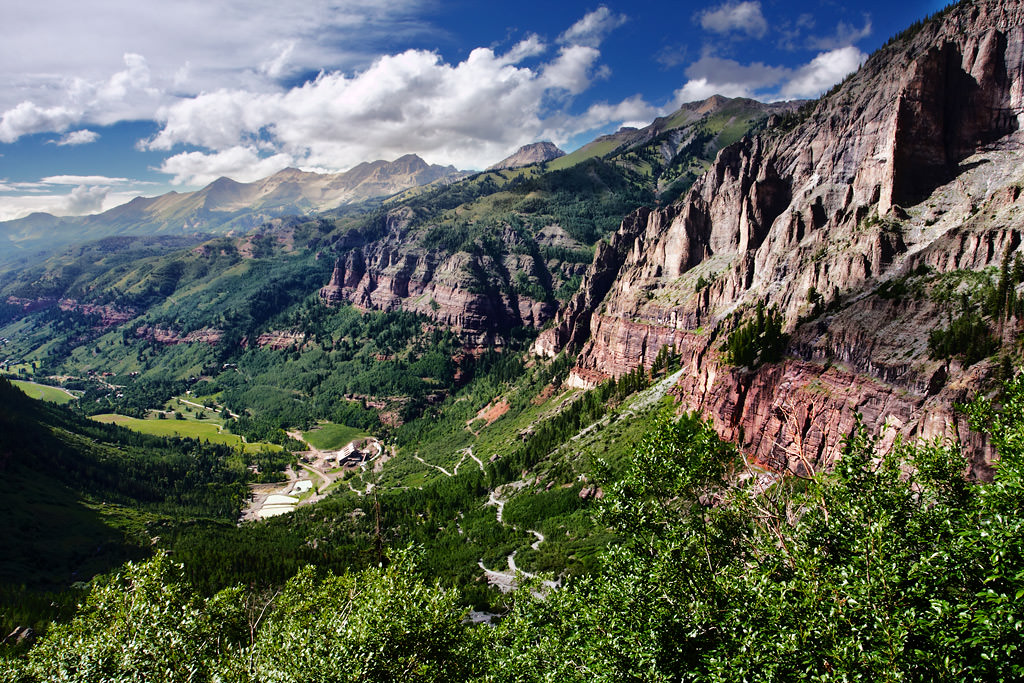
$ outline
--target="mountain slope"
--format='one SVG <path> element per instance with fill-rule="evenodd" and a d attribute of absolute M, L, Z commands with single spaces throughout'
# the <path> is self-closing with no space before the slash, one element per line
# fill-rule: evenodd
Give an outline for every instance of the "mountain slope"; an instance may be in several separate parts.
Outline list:
<path fill-rule="evenodd" d="M 728 147 L 682 201 L 658 211 L 641 210 L 628 217 L 608 245 L 600 245 L 580 291 L 534 349 L 548 355 L 568 346 L 582 351 L 574 382 L 584 385 L 652 363 L 661 346 L 675 344 L 690 371 L 675 391 L 686 407 L 710 414 L 722 434 L 739 442 L 765 464 L 806 472 L 831 463 L 859 413 L 870 429 L 926 437 L 954 434 L 957 419 L 952 409 L 998 369 L 998 363 L 943 351 L 930 342 L 955 333 L 952 322 L 985 317 L 973 337 L 1004 339 L 1003 353 L 1013 353 L 1017 326 L 1013 277 L 969 273 L 1012 261 L 1020 246 L 1020 120 L 1024 113 L 1024 11 L 1020 2 L 964 3 L 896 38 L 830 94 L 798 113 L 777 119 L 769 130 Z M 790 335 L 785 362 L 744 369 L 727 364 L 722 344 L 751 314 L 758 300 L 778 308 Z M 977 473 L 985 474 L 988 450 L 975 443 Z M 1002 294 L 988 298 L 986 286 Z"/>
<path fill-rule="evenodd" d="M 493 170 L 512 169 L 553 160 L 566 155 L 566 153 L 549 141 L 543 141 L 522 146 L 514 154 L 491 166 L 486 170 Z"/>
<path fill-rule="evenodd" d="M 260 181 L 244 184 L 222 177 L 199 191 L 187 193 L 174 192 L 150 198 L 141 197 L 97 215 L 58 218 L 47 214 L 34 214 L 25 218 L 0 223 L 0 238 L 9 245 L 0 261 L 9 261 L 32 252 L 119 234 L 156 234 L 223 233 L 255 227 L 277 216 L 325 211 L 389 195 L 413 187 L 463 176 L 455 168 L 427 164 L 416 155 L 406 155 L 392 162 L 380 161 L 360 164 L 346 172 L 337 174 L 318 174 L 288 168 Z"/>

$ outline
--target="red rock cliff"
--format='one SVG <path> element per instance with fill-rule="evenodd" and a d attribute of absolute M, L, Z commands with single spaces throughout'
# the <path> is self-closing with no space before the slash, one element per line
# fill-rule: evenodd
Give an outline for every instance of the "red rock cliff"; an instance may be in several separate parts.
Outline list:
<path fill-rule="evenodd" d="M 991 364 L 968 366 L 928 358 L 927 332 L 945 323 L 941 307 L 926 296 L 892 301 L 874 291 L 879 284 L 929 267 L 938 273 L 982 269 L 1017 251 L 1021 243 L 1021 122 L 1024 118 L 1024 12 L 1021 1 L 962 4 L 875 53 L 864 66 L 798 122 L 778 118 L 767 131 L 725 149 L 682 201 L 663 210 L 635 212 L 596 254 L 580 291 L 534 345 L 535 352 L 550 355 L 567 346 L 581 352 L 574 381 L 583 385 L 651 363 L 662 345 L 675 343 L 689 371 L 675 391 L 685 407 L 705 412 L 725 436 L 738 440 L 761 461 L 801 471 L 829 465 L 859 412 L 872 430 L 926 437 L 952 435 L 957 425 L 952 406 L 985 384 Z M 758 299 L 780 308 L 792 335 L 787 361 L 748 371 L 723 365 L 719 350 L 725 335 Z M 988 453 L 978 444 L 977 470 L 983 474 Z M 1001 329 L 1004 336 L 1016 334 L 1013 320 Z"/>

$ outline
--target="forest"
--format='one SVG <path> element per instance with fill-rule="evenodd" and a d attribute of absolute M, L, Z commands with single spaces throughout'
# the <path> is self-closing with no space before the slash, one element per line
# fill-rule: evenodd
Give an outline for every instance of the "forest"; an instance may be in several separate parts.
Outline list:
<path fill-rule="evenodd" d="M 965 459 L 957 442 L 902 442 L 884 454 L 862 428 L 848 438 L 834 470 L 807 478 L 764 479 L 697 417 L 663 413 L 633 451 L 630 466 L 593 512 L 595 521 L 618 535 L 594 573 L 568 578 L 561 588 L 548 591 L 529 581 L 509 597 L 496 624 L 470 624 L 456 592 L 422 569 L 420 545 L 388 546 L 363 569 L 303 568 L 277 589 L 236 584 L 211 594 L 196 590 L 174 557 L 162 553 L 96 580 L 71 620 L 53 627 L 25 657 L 3 660 L 0 676 L 7 681 L 105 680 L 228 681 L 501 681 L 968 680 L 1016 680 L 1024 674 L 1018 647 L 1024 619 L 1024 524 L 1018 514 L 1024 502 L 1024 377 L 1007 383 L 997 400 L 978 398 L 965 409 L 974 428 L 987 434 L 1000 455 L 991 483 L 964 479 Z"/>

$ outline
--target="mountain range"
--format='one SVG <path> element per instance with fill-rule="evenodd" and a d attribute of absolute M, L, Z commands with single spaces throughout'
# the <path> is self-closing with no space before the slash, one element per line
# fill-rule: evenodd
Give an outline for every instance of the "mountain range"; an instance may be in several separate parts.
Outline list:
<path fill-rule="evenodd" d="M 195 192 L 181 193 L 173 192 L 155 197 L 138 197 L 127 203 L 95 215 L 63 217 L 42 213 L 0 223 L 0 237 L 5 243 L 0 262 L 23 258 L 45 248 L 49 250 L 68 244 L 115 235 L 162 235 L 242 233 L 278 216 L 335 210 L 390 195 L 412 187 L 456 180 L 467 175 L 450 166 L 429 165 L 416 155 L 409 154 L 392 161 L 364 162 L 343 173 L 331 174 L 304 172 L 294 168 L 285 169 L 257 182 L 242 183 L 223 177 Z"/>

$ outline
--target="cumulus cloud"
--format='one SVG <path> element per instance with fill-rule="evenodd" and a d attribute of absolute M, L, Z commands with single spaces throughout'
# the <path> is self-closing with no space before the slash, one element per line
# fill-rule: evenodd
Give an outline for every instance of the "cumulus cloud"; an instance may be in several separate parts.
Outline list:
<path fill-rule="evenodd" d="M 738 33 L 757 38 L 763 37 L 767 31 L 767 23 L 762 13 L 760 2 L 747 0 L 739 3 L 727 3 L 717 8 L 704 11 L 699 16 L 700 24 L 704 29 L 721 34 Z"/>
<path fill-rule="evenodd" d="M 815 97 L 859 68 L 868 56 L 855 47 L 849 46 L 819 54 L 808 64 L 800 68 L 786 83 L 779 92 L 783 98 L 804 98 Z"/>
<path fill-rule="evenodd" d="M 521 41 L 508 52 L 505 56 L 506 63 L 511 64 L 517 64 L 526 59 L 538 56 L 544 53 L 547 49 L 547 47 L 536 34 L 531 34 L 525 39 Z"/>
<path fill-rule="evenodd" d="M 322 72 L 316 79 L 285 91 L 265 93 L 223 89 L 182 100 L 159 111 L 161 130 L 144 145 L 151 150 L 172 150 L 181 144 L 204 148 L 203 152 L 189 151 L 172 157 L 160 168 L 180 184 L 197 184 L 222 175 L 256 178 L 288 165 L 339 170 L 370 158 L 394 158 L 412 151 L 435 163 L 450 163 L 463 168 L 482 167 L 502 156 L 508 148 L 536 139 L 544 132 L 558 130 L 562 140 L 578 131 L 568 125 L 600 127 L 624 119 L 604 117 L 618 115 L 614 105 L 598 108 L 579 118 L 564 114 L 565 104 L 588 88 L 601 74 L 599 49 L 582 45 L 564 45 L 545 62 L 530 67 L 520 64 L 525 58 L 542 54 L 545 46 L 532 35 L 502 54 L 488 48 L 476 48 L 461 63 L 447 63 L 434 53 L 417 49 L 380 57 L 362 72 L 347 74 L 340 71 Z M 621 111 L 637 109 L 631 101 Z"/>
<path fill-rule="evenodd" d="M 651 105 L 638 95 L 617 103 L 597 103 L 592 105 L 580 116 L 568 118 L 563 124 L 563 131 L 550 131 L 547 137 L 564 137 L 568 131 L 583 130 L 592 130 L 606 125 L 610 122 L 616 122 L 623 126 L 639 127 L 648 125 L 654 118 L 665 113 L 661 108 Z"/>
<path fill-rule="evenodd" d="M 811 62 L 796 69 L 766 65 L 760 62 L 742 64 L 734 60 L 706 56 L 688 68 L 686 74 L 689 80 L 675 92 L 674 101 L 678 104 L 705 99 L 715 93 L 729 97 L 750 97 L 767 100 L 799 99 L 816 97 L 850 73 L 857 70 L 868 56 L 855 47 L 846 47 L 818 54 Z"/>
<path fill-rule="evenodd" d="M 28 5 L 7 28 L 14 42 L 0 43 L 0 80 L 13 86 L 0 93 L 0 143 L 42 131 L 63 134 L 60 144 L 82 144 L 96 139 L 86 126 L 108 125 L 125 120 L 156 120 L 160 130 L 138 148 L 172 154 L 159 168 L 179 184 L 201 184 L 224 174 L 246 180 L 289 165 L 340 171 L 366 159 L 395 158 L 412 151 L 433 162 L 480 169 L 504 155 L 508 149 L 555 130 L 559 143 L 584 132 L 579 126 L 605 127 L 637 118 L 604 119 L 639 110 L 634 100 L 597 106 L 581 114 L 570 115 L 577 98 L 609 73 L 597 45 L 627 18 L 602 6 L 582 17 L 557 38 L 555 51 L 533 34 L 507 49 L 475 48 L 462 61 L 446 60 L 434 52 L 416 49 L 371 57 L 371 49 L 424 31 L 413 12 L 424 0 L 311 0 L 288 8 L 272 0 L 181 0 L 156 23 L 151 13 L 130 0 L 110 0 L 102 16 L 118 13 L 118 22 L 107 21 L 70 0 L 52 0 L 67 6 L 47 8 L 54 22 L 45 33 L 38 27 L 46 24 L 35 6 Z M 70 36 L 61 51 L 35 49 L 49 35 Z M 319 72 L 315 78 L 295 85 L 295 75 Z"/>
<path fill-rule="evenodd" d="M 100 134 L 94 131 L 85 129 L 69 132 L 53 143 L 59 146 L 74 146 L 93 143 L 100 138 Z"/>
<path fill-rule="evenodd" d="M 63 132 L 72 126 L 86 124 L 107 125 L 118 121 L 150 119 L 159 106 L 227 85 L 262 92 L 278 89 L 280 80 L 325 66 L 352 67 L 365 63 L 376 44 L 423 33 L 428 29 L 415 21 L 413 11 L 422 0 L 307 0 L 293 5 L 269 0 L 180 0 L 156 13 L 150 5 L 132 0 L 104 0 L 101 8 L 74 0 L 49 0 L 41 3 L 22 3 L 4 15 L 4 39 L 0 44 L 0 142 L 10 142 L 23 135 L 41 132 Z"/>
<path fill-rule="evenodd" d="M 96 81 L 73 77 L 59 87 L 61 103 L 48 106 L 27 100 L 0 113 L 0 142 L 13 142 L 22 136 L 44 132 L 62 132 L 84 120 L 105 125 L 128 119 L 150 118 L 159 101 L 171 101 L 170 97 L 151 85 L 149 68 L 144 57 L 134 53 L 122 54 L 124 68 Z M 64 144 L 81 144 L 94 141 L 89 135 L 97 135 L 86 130 L 71 133 Z"/>
<path fill-rule="evenodd" d="M 559 36 L 558 41 L 564 44 L 592 47 L 598 47 L 607 35 L 613 30 L 624 24 L 629 19 L 624 15 L 618 15 L 614 13 L 605 6 L 600 6 L 599 8 L 587 14 Z"/>
<path fill-rule="evenodd" d="M 63 132 L 80 118 L 82 112 L 62 106 L 41 107 L 31 102 L 26 101 L 4 112 L 0 117 L 0 142 L 10 143 L 25 135 L 47 131 Z"/>
<path fill-rule="evenodd" d="M 562 49 L 557 59 L 545 67 L 543 71 L 543 83 L 552 89 L 561 89 L 573 95 L 579 94 L 584 91 L 590 86 L 593 68 L 600 55 L 599 51 L 591 47 L 574 45 Z"/>
<path fill-rule="evenodd" d="M 84 185 L 79 185 L 73 189 L 64 201 L 63 212 L 67 215 L 79 215 L 100 212 L 109 191 L 107 187 L 92 187 Z"/>
<path fill-rule="evenodd" d="M 773 88 L 793 72 L 783 67 L 770 66 L 759 62 L 744 65 L 734 60 L 709 56 L 705 56 L 686 69 L 688 80 L 684 86 L 676 91 L 674 99 L 677 104 L 702 100 L 716 94 L 728 97 L 754 97 L 758 92 Z"/>

